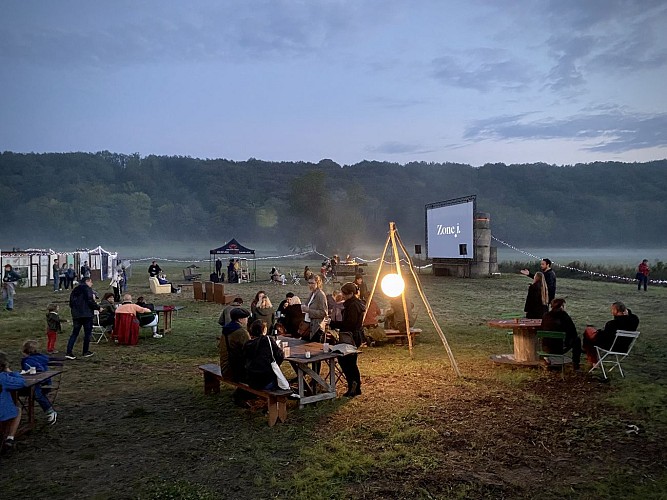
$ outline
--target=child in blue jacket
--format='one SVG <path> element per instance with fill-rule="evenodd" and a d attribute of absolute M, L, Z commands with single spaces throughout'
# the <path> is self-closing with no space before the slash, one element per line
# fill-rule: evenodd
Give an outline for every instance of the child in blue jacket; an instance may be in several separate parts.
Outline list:
<path fill-rule="evenodd" d="M 23 345 L 22 351 L 24 355 L 21 362 L 23 371 L 29 371 L 33 366 L 37 372 L 43 372 L 48 371 L 48 366 L 49 358 L 45 355 L 37 352 L 38 342 L 34 340 L 26 340 Z M 46 414 L 48 424 L 56 424 L 57 413 L 53 408 L 51 403 L 44 393 L 49 391 L 48 385 L 52 382 L 49 380 L 42 386 L 35 386 L 35 399 Z"/>
<path fill-rule="evenodd" d="M 0 385 L 3 389 L 0 393 L 0 422 L 11 421 L 9 425 L 9 430 L 3 446 L 9 450 L 14 450 L 14 437 L 18 429 L 21 419 L 21 409 L 14 402 L 9 390 L 16 390 L 25 387 L 25 379 L 17 372 L 12 372 L 9 367 L 8 358 L 4 352 L 0 352 Z"/>

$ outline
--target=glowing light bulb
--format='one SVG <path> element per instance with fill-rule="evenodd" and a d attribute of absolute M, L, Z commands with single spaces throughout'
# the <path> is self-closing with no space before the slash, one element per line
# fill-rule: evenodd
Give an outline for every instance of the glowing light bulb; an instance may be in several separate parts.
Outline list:
<path fill-rule="evenodd" d="M 402 294 L 405 287 L 405 283 L 400 275 L 392 273 L 385 275 L 381 282 L 381 288 L 384 294 L 390 297 L 396 297 Z"/>

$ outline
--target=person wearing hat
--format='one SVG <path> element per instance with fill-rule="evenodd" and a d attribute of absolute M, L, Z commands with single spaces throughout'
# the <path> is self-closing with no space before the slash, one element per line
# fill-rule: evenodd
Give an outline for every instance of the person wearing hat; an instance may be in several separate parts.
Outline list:
<path fill-rule="evenodd" d="M 219 345 L 221 374 L 223 378 L 235 382 L 243 382 L 245 379 L 245 363 L 243 353 L 243 346 L 250 338 L 247 328 L 248 318 L 250 314 L 247 310 L 237 307 L 232 309 L 230 313 L 231 321 L 223 327 Z M 234 402 L 237 406 L 248 407 L 247 399 L 251 399 L 252 395 L 241 389 L 236 389 L 232 395 Z"/>
<path fill-rule="evenodd" d="M 231 321 L 223 327 L 219 346 L 220 350 L 220 359 L 221 373 L 223 377 L 235 382 L 241 382 L 244 378 L 244 363 L 242 353 L 242 348 L 246 341 L 250 339 L 247 329 L 248 318 L 250 314 L 247 310 L 239 307 L 230 310 Z"/>

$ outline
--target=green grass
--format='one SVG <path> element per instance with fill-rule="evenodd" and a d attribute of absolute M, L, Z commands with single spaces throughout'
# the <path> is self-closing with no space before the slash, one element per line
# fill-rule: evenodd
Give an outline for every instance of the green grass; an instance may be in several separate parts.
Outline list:
<path fill-rule="evenodd" d="M 509 350 L 506 338 L 485 324 L 503 311 L 522 309 L 529 280 L 517 274 L 475 281 L 420 276 L 427 296 L 464 376 L 457 379 L 423 305 L 413 293 L 422 332 L 411 359 L 406 347 L 388 346 L 365 349 L 359 360 L 363 383 L 363 396 L 310 405 L 301 411 L 290 404 L 287 422 L 269 429 L 260 406 L 250 411 L 234 408 L 227 387 L 219 395 L 205 396 L 197 364 L 216 360 L 219 305 L 194 302 L 179 296 L 151 296 L 141 268 L 136 265 L 129 291 L 156 303 L 186 305 L 174 318 L 174 333 L 160 340 L 144 337 L 138 347 L 94 346 L 95 357 L 68 363 L 57 401 L 58 424 L 48 428 L 40 412 L 36 431 L 22 439 L 20 452 L 0 464 L 0 490 L 3 498 L 27 497 L 35 486 L 27 478 L 48 478 L 44 493 L 53 498 L 440 498 L 532 498 L 536 495 L 546 498 L 659 498 L 666 493 L 664 433 L 667 429 L 667 388 L 665 384 L 667 341 L 663 335 L 667 302 L 667 289 L 652 287 L 646 295 L 631 285 L 558 279 L 558 294 L 567 296 L 567 307 L 580 331 L 588 322 L 600 326 L 610 318 L 609 303 L 622 299 L 640 318 L 641 338 L 626 365 L 627 379 L 614 374 L 608 385 L 591 378 L 532 370 L 493 366 L 488 355 Z M 18 291 L 15 313 L 0 312 L 0 347 L 18 367 L 20 344 L 29 337 L 45 341 L 44 314 L 49 300 L 61 303 L 63 317 L 69 317 L 66 294 L 55 294 L 47 288 Z M 275 286 L 265 283 L 225 285 L 229 293 L 240 294 L 248 304 L 258 289 L 265 289 L 276 306 L 288 290 L 305 298 L 307 287 Z M 284 271 L 318 263 L 294 261 L 278 263 Z M 182 264 L 164 264 L 169 275 L 178 276 Z M 640 435 L 625 435 L 626 424 L 639 425 Z M 258 276 L 267 275 L 273 261 L 258 266 Z M 68 334 L 57 341 L 62 353 Z M 102 293 L 106 284 L 94 285 Z"/>

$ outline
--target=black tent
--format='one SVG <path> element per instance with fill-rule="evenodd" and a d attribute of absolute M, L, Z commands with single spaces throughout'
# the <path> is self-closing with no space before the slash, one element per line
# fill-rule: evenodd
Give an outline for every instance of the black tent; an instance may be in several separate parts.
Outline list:
<path fill-rule="evenodd" d="M 230 256 L 247 256 L 252 255 L 252 258 L 254 266 L 254 278 L 256 281 L 256 260 L 254 259 L 255 253 L 255 249 L 250 249 L 240 244 L 237 240 L 233 238 L 223 246 L 210 250 L 210 268 L 212 271 L 213 260 L 221 255 Z"/>

